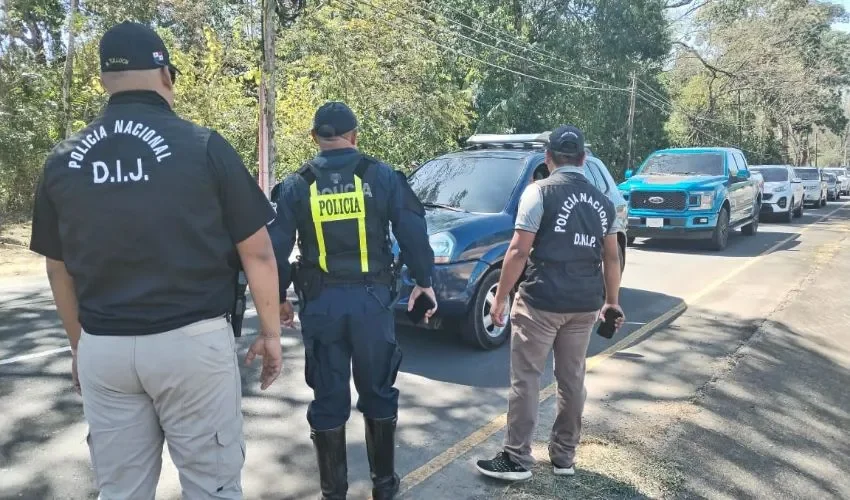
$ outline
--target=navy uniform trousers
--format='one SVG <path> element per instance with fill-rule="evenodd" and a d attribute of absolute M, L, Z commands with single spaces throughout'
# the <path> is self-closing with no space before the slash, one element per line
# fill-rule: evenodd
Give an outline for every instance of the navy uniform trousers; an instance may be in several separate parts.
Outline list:
<path fill-rule="evenodd" d="M 372 419 L 386 419 L 397 415 L 399 391 L 393 387 L 402 358 L 402 352 L 396 341 L 390 287 L 382 285 L 328 285 L 319 296 L 302 307 L 300 318 L 306 358 L 305 379 L 314 392 L 314 401 L 309 405 L 307 419 L 312 428 L 319 431 L 334 429 L 346 423 L 350 415 L 351 404 L 350 381 L 352 373 L 358 394 L 357 409 L 366 417 Z"/>

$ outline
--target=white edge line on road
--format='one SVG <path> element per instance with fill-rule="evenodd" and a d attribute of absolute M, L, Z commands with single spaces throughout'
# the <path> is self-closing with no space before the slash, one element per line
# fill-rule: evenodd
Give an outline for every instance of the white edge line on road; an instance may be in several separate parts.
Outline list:
<path fill-rule="evenodd" d="M 13 363 L 20 362 L 61 353 L 66 352 L 71 350 L 71 346 L 65 346 L 65 347 L 32 353 L 13 357 L 8 359 L 0 360 L 0 365 L 12 364 Z"/>

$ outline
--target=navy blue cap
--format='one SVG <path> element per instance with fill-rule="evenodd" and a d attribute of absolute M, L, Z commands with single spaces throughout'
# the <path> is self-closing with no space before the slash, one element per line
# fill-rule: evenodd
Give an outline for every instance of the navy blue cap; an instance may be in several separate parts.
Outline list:
<path fill-rule="evenodd" d="M 337 101 L 331 101 L 321 106 L 315 113 L 313 124 L 313 130 L 319 137 L 326 138 L 331 138 L 341 136 L 357 128 L 358 123 L 354 113 L 345 103 Z"/>
<path fill-rule="evenodd" d="M 562 125 L 556 129 L 551 133 L 547 142 L 547 149 L 552 152 L 560 155 L 577 158 L 581 156 L 585 153 L 585 146 L 584 137 L 582 131 L 573 125 Z"/>
<path fill-rule="evenodd" d="M 167 67 L 174 72 L 180 72 L 171 63 L 169 53 L 163 41 L 155 31 L 149 27 L 139 23 L 125 21 L 109 29 L 102 37 L 99 44 L 100 64 L 101 72 L 110 72 L 157 69 L 163 67 Z"/>

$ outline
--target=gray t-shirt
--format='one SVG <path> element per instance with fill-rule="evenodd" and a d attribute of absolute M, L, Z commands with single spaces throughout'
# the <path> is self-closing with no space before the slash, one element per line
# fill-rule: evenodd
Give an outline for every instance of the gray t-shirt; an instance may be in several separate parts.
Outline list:
<path fill-rule="evenodd" d="M 535 233 L 538 231 L 542 218 L 544 209 L 541 191 L 537 183 L 533 182 L 527 186 L 522 195 L 518 207 L 518 211 L 514 229 Z M 578 167 L 564 166 L 557 169 L 552 173 L 564 171 L 565 172 L 578 173 L 585 175 L 584 167 Z M 619 229 L 619 225 L 615 217 L 615 222 L 611 225 L 607 234 L 615 234 Z"/>

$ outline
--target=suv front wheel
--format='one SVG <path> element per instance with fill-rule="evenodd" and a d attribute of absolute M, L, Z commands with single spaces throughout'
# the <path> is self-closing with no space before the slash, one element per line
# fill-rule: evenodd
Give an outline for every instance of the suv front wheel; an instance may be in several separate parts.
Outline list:
<path fill-rule="evenodd" d="M 468 343 L 476 347 L 489 350 L 499 347 L 509 338 L 511 330 L 510 320 L 504 327 L 498 327 L 491 321 L 490 310 L 495 299 L 495 295 L 501 273 L 500 269 L 496 269 L 489 272 L 482 280 L 470 310 L 467 314 L 467 320 L 461 325 L 463 339 Z M 505 313 L 509 316 L 514 300 L 514 296 L 512 292 L 508 298 Z"/>

